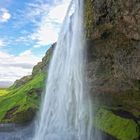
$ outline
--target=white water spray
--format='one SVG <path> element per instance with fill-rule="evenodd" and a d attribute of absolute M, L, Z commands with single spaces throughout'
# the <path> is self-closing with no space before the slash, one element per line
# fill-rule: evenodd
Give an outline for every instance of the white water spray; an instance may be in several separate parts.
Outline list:
<path fill-rule="evenodd" d="M 34 139 L 35 140 L 92 140 L 91 131 L 91 125 L 92 127 L 91 118 L 91 109 L 90 100 L 86 88 L 84 66 L 85 60 L 86 60 L 84 55 L 85 51 L 85 44 L 83 34 L 84 34 L 83 25 L 83 0 L 74 0 L 69 8 L 68 12 L 65 19 L 62 31 L 60 34 L 53 56 L 49 71 L 47 83 L 46 91 L 43 103 L 39 120 L 39 124 L 36 129 L 36 133 Z"/>

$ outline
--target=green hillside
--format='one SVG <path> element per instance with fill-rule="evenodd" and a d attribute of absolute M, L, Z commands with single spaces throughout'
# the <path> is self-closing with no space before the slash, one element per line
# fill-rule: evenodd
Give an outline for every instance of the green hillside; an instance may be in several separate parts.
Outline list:
<path fill-rule="evenodd" d="M 15 122 L 20 123 L 32 120 L 39 106 L 39 105 L 42 89 L 44 89 L 45 85 L 45 78 L 44 73 L 41 73 L 37 75 L 25 84 L 18 88 L 14 88 L 12 87 L 6 90 L 1 90 L 0 92 L 3 94 L 0 99 L 0 122 Z"/>

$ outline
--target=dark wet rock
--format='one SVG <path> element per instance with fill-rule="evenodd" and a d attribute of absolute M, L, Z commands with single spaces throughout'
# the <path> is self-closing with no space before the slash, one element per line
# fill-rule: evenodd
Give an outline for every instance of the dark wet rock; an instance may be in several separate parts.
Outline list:
<path fill-rule="evenodd" d="M 139 28 L 140 24 L 138 24 L 140 17 L 139 8 L 140 10 L 140 1 L 134 0 L 135 1 L 125 0 L 127 1 L 121 0 L 116 1 L 114 0 L 85 0 L 85 24 L 87 43 L 87 53 L 88 61 L 87 66 L 88 78 L 87 82 L 90 87 L 91 94 L 95 95 L 94 93 L 98 94 L 98 96 L 102 96 L 110 94 L 112 96 L 109 98 L 115 98 L 115 101 L 120 95 L 124 96 L 121 98 L 129 99 L 128 94 L 131 94 L 133 99 L 132 102 L 134 101 L 135 96 L 139 97 L 138 93 L 140 93 L 140 83 L 138 82 L 140 79 L 140 40 L 139 36 L 140 32 Z M 119 105 L 123 106 L 123 103 L 119 102 L 119 98 L 117 106 Z M 126 97 L 124 97 L 126 93 Z"/>
<path fill-rule="evenodd" d="M 102 140 L 118 140 L 116 138 L 106 133 L 101 132 L 102 134 Z"/>
<path fill-rule="evenodd" d="M 9 110 L 8 110 L 4 118 L 5 119 L 11 119 L 13 117 L 15 112 L 16 112 L 19 107 L 20 106 L 17 106 L 13 108 Z"/>
<path fill-rule="evenodd" d="M 140 121 L 140 118 L 135 117 L 133 114 L 127 111 L 123 110 L 119 109 L 121 110 L 112 110 L 113 113 L 121 117 L 128 119 L 132 119 L 137 122 L 138 121 Z"/>
<path fill-rule="evenodd" d="M 16 113 L 15 117 L 14 115 L 12 119 L 13 119 L 15 123 L 19 124 L 23 124 L 32 122 L 34 119 L 36 115 L 36 112 L 37 110 L 33 108 L 28 108 L 27 110 L 19 112 L 20 113 Z"/>
<path fill-rule="evenodd" d="M 138 0 L 85 0 L 85 26 L 87 46 L 87 58 L 88 56 L 87 68 L 86 66 L 88 76 L 87 81 L 90 89 L 90 93 L 93 99 L 94 104 L 105 107 L 109 110 L 119 110 L 112 113 L 118 117 L 126 119 L 134 120 L 134 124 L 139 127 L 138 123 L 140 115 L 140 53 L 140 1 Z M 124 131 L 120 128 L 120 133 Z M 139 131 L 135 132 L 140 135 Z M 109 130 L 103 130 L 106 132 Z M 130 132 L 126 132 L 126 134 Z"/>
<path fill-rule="evenodd" d="M 86 22 L 88 26 L 88 27 L 87 31 L 89 36 L 87 37 L 92 37 L 93 39 L 98 38 L 100 37 L 102 33 L 106 30 L 109 30 L 114 28 L 119 32 L 124 34 L 127 38 L 136 40 L 140 40 L 140 17 L 140 11 L 139 6 L 140 8 L 140 2 L 137 0 L 130 1 L 130 0 L 107 0 L 85 0 L 86 10 L 88 10 L 86 13 L 86 18 L 88 19 Z"/>

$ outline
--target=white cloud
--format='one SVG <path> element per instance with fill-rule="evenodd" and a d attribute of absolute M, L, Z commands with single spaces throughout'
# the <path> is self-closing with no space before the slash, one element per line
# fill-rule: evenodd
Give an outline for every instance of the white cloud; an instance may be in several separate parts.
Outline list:
<path fill-rule="evenodd" d="M 47 18 L 51 21 L 57 22 L 58 23 L 62 23 L 66 13 L 68 5 L 68 3 L 63 3 L 60 5 L 58 5 L 52 8 L 49 13 Z"/>
<path fill-rule="evenodd" d="M 0 83 L 2 83 L 2 82 L 6 84 L 7 81 L 7 85 L 9 83 L 13 83 L 15 80 L 20 78 L 26 75 L 32 74 L 31 73 L 32 69 L 35 64 L 41 60 L 41 59 L 32 54 L 33 53 L 29 50 L 26 51 L 22 53 L 18 56 L 16 56 L 9 54 L 10 53 L 0 51 Z"/>
<path fill-rule="evenodd" d="M 53 27 L 51 23 L 47 23 L 49 24 L 42 24 L 35 33 L 33 33 L 31 37 L 32 39 L 37 41 L 37 45 L 35 45 L 35 47 L 38 46 L 42 46 L 50 44 L 56 42 L 56 41 L 58 37 L 58 33 L 57 29 Z"/>
<path fill-rule="evenodd" d="M 42 47 L 38 44 L 37 44 L 32 47 L 34 48 L 38 48 Z"/>
<path fill-rule="evenodd" d="M 6 44 L 4 41 L 5 40 L 0 39 L 0 48 L 4 47 Z"/>
<path fill-rule="evenodd" d="M 38 24 L 38 27 L 36 31 L 31 35 L 31 39 L 34 40 L 36 40 L 37 44 L 36 46 L 35 44 L 35 47 L 42 46 L 46 45 L 51 44 L 57 41 L 58 35 L 64 18 L 69 4 L 69 0 L 65 1 L 64 1 L 56 5 L 50 7 L 48 11 L 43 13 L 42 17 L 42 21 Z"/>
<path fill-rule="evenodd" d="M 6 40 L 6 45 L 8 44 L 17 43 L 28 43 L 33 42 L 33 41 L 37 43 L 32 47 L 36 48 L 53 43 L 57 40 L 59 32 L 60 29 L 70 1 L 71 0 L 64 0 L 60 2 L 59 0 L 56 0 L 53 5 L 49 5 L 43 2 L 43 0 L 37 0 L 32 4 L 33 3 L 28 4 L 28 8 L 23 11 L 18 11 L 18 10 L 14 13 L 12 13 L 12 18 L 13 18 L 15 22 L 15 28 L 21 28 L 28 23 L 33 23 L 33 27 L 34 31 L 31 34 L 27 31 L 23 32 L 23 34 L 16 39 L 9 37 L 8 42 Z M 14 82 L 17 79 L 21 78 L 22 76 L 30 74 L 34 65 L 39 61 L 40 61 L 40 58 L 36 57 L 31 51 L 32 50 L 28 50 L 16 56 L 12 55 L 6 52 L 0 51 L 0 85 L 1 87 L 2 83 L 7 84 Z M 0 22 L 7 22 L 11 17 L 11 15 L 7 9 L 0 9 Z M 5 46 L 5 40 L 0 39 L 0 47 L 1 47 Z M 37 17 L 41 18 L 41 21 L 37 19 L 39 18 Z"/>
<path fill-rule="evenodd" d="M 22 10 L 18 9 L 14 14 L 13 12 L 13 19 L 15 20 L 14 25 L 15 28 L 23 28 L 26 24 L 31 23 L 32 23 L 34 30 L 30 33 L 25 31 L 25 34 L 20 37 L 21 38 L 16 39 L 16 42 L 28 42 L 34 41 L 35 43 L 34 48 L 37 48 L 51 44 L 57 41 L 58 35 L 64 18 L 69 4 L 70 2 L 70 0 L 52 0 L 50 5 L 48 2 L 47 4 L 46 0 L 36 0 L 32 3 L 27 3 L 27 6 L 25 10 Z"/>
<path fill-rule="evenodd" d="M 3 8 L 1 8 L 0 11 L 0 22 L 7 22 L 11 17 L 11 15 L 7 9 Z"/>

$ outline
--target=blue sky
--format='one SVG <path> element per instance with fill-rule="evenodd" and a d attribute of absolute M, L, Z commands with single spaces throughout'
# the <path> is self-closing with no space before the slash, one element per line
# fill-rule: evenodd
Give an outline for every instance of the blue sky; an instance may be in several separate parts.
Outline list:
<path fill-rule="evenodd" d="M 21 78 L 22 76 L 30 74 L 34 65 L 41 60 L 46 51 L 50 46 L 53 43 L 57 41 L 58 35 L 70 0 L 2 0 L 0 3 L 0 87 L 3 86 L 12 84 L 15 80 Z"/>

